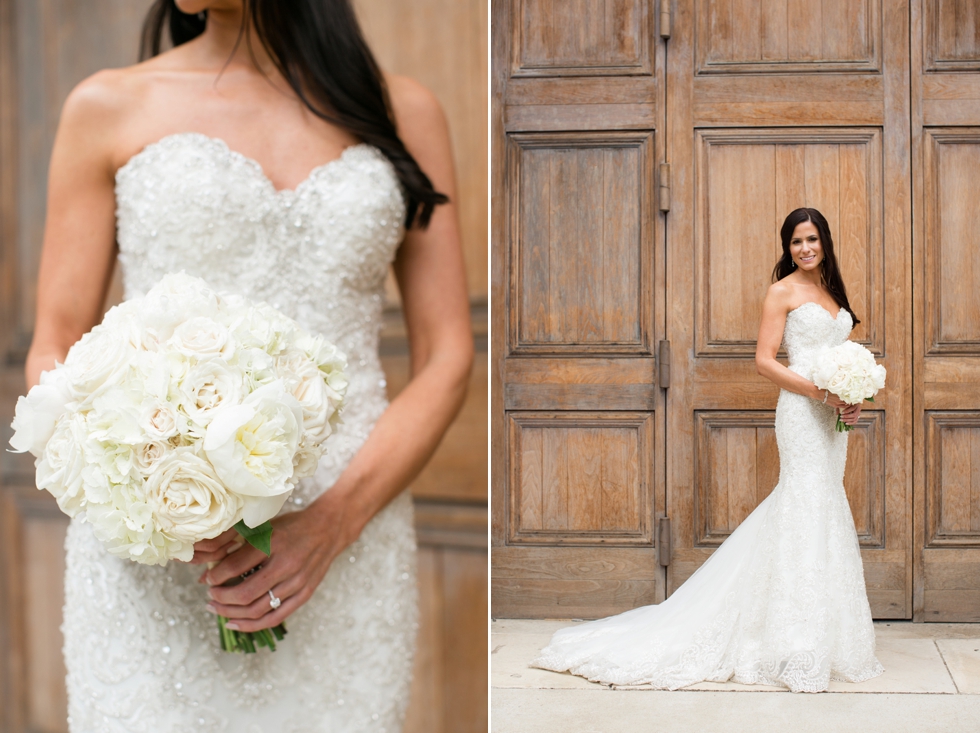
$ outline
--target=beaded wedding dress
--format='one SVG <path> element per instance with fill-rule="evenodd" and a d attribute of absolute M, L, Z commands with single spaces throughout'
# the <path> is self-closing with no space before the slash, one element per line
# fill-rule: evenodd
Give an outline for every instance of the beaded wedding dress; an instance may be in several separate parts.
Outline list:
<path fill-rule="evenodd" d="M 220 651 L 215 617 L 206 611 L 206 586 L 196 582 L 203 566 L 170 562 L 167 567 L 147 566 L 108 555 L 87 524 L 73 519 L 67 534 L 64 623 L 70 729 L 78 733 L 186 733 L 190 731 L 225 731 L 229 733 L 399 731 L 407 704 L 416 629 L 415 546 L 411 500 L 406 491 L 369 522 L 358 540 L 337 558 L 311 599 L 285 621 L 289 632 L 275 653 L 236 654 Z M 405 206 L 394 168 L 378 150 L 363 143 L 349 148 L 338 159 L 317 168 L 293 191 L 277 191 L 256 162 L 230 150 L 223 142 L 195 133 L 171 135 L 135 154 L 116 174 L 118 241 L 127 299 L 142 295 L 166 273 L 182 270 L 205 279 L 212 287 L 270 303 L 311 331 L 322 333 L 347 354 L 351 379 L 342 425 L 332 438 L 314 477 L 303 481 L 282 511 L 300 510 L 334 483 L 386 407 L 385 383 L 378 356 L 384 278 L 403 233 Z"/>
<path fill-rule="evenodd" d="M 830 680 L 861 682 L 884 672 L 875 655 L 875 639 L 854 523 L 843 486 L 848 433 L 835 432 L 835 409 L 783 389 L 777 403 L 775 425 L 781 471 L 775 488 L 693 575 L 664 602 L 559 631 L 531 666 L 571 673 L 612 685 L 648 685 L 661 689 L 676 689 L 702 681 L 773 685 L 806 692 L 826 691 Z M 822 349 L 843 343 L 852 329 L 851 315 L 842 307 L 835 318 L 819 304 L 808 302 L 788 313 L 783 338 L 792 370 L 810 380 L 816 357 Z"/>

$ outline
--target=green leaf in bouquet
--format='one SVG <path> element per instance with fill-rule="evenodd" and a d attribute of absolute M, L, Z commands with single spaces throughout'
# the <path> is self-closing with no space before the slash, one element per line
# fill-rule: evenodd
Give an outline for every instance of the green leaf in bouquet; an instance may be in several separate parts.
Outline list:
<path fill-rule="evenodd" d="M 873 396 L 865 398 L 868 401 L 874 403 L 875 401 Z"/>
<path fill-rule="evenodd" d="M 273 529 L 271 522 L 267 521 L 253 528 L 247 526 L 243 519 L 233 526 L 238 532 L 247 542 L 267 556 L 271 555 L 271 540 Z"/>

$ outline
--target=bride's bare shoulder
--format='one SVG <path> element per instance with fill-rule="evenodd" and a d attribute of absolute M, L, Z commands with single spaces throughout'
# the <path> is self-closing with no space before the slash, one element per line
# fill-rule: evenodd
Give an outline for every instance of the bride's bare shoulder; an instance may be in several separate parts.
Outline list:
<path fill-rule="evenodd" d="M 181 55 L 178 48 L 132 66 L 101 70 L 81 81 L 69 94 L 62 108 L 59 124 L 59 136 L 85 143 L 113 158 L 120 147 L 120 142 L 128 137 L 133 127 L 133 123 L 145 118 L 153 96 L 163 81 L 174 78 L 181 70 Z"/>
<path fill-rule="evenodd" d="M 764 312 L 777 313 L 784 315 L 790 310 L 795 297 L 795 293 L 793 288 L 793 284 L 785 278 L 769 285 L 764 303 Z"/>

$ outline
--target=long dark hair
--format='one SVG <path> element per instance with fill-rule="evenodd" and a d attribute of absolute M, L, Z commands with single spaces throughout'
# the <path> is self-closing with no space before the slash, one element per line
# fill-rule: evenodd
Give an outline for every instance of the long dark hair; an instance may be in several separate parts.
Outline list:
<path fill-rule="evenodd" d="M 853 325 L 860 323 L 850 305 L 847 297 L 846 290 L 837 265 L 832 238 L 827 220 L 818 210 L 811 208 L 798 208 L 791 212 L 784 221 L 780 230 L 782 249 L 782 255 L 773 270 L 772 281 L 775 282 L 784 278 L 794 271 L 795 267 L 790 251 L 790 245 L 795 228 L 801 223 L 809 221 L 817 228 L 824 256 L 821 265 L 821 276 L 823 283 L 837 304 L 846 309 L 851 316 Z"/>
<path fill-rule="evenodd" d="M 243 30 L 246 43 L 250 43 L 248 19 L 276 67 L 306 107 L 318 117 L 342 128 L 379 149 L 392 163 L 407 197 L 406 228 L 417 222 L 422 229 L 427 226 L 436 205 L 448 202 L 448 197 L 437 191 L 398 137 L 386 87 L 379 68 L 363 37 L 349 0 L 244 0 Z M 165 25 L 175 47 L 204 33 L 207 14 L 191 15 L 180 12 L 173 0 L 155 0 L 143 24 L 140 60 L 159 54 Z"/>

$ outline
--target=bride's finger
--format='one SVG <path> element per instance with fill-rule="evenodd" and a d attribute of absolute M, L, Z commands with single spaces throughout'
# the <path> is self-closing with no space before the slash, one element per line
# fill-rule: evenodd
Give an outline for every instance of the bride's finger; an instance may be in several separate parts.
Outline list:
<path fill-rule="evenodd" d="M 250 575 L 237 585 L 226 587 L 219 587 L 215 586 L 210 589 L 210 597 L 217 602 L 227 605 L 245 607 L 267 596 L 268 590 L 285 582 L 297 574 L 298 566 L 293 566 L 285 562 L 282 555 L 273 555 L 264 562 L 258 571 Z"/>
<path fill-rule="evenodd" d="M 271 597 L 267 591 L 247 605 L 239 605 L 223 604 L 212 600 L 207 606 L 208 611 L 233 619 L 248 619 L 253 620 L 258 619 L 275 610 L 271 606 Z M 276 584 L 271 589 L 276 597 L 283 603 L 302 590 L 306 582 L 301 576 L 294 576 Z"/>
<path fill-rule="evenodd" d="M 225 625 L 228 629 L 246 632 L 253 632 L 277 626 L 306 602 L 313 593 L 307 586 L 300 591 L 283 602 L 279 608 L 255 620 L 245 619 L 238 619 Z"/>
<path fill-rule="evenodd" d="M 265 554 L 248 544 L 244 544 L 241 548 L 225 556 L 212 568 L 206 572 L 206 580 L 214 591 L 229 580 L 236 578 L 258 566 L 269 559 Z"/>

